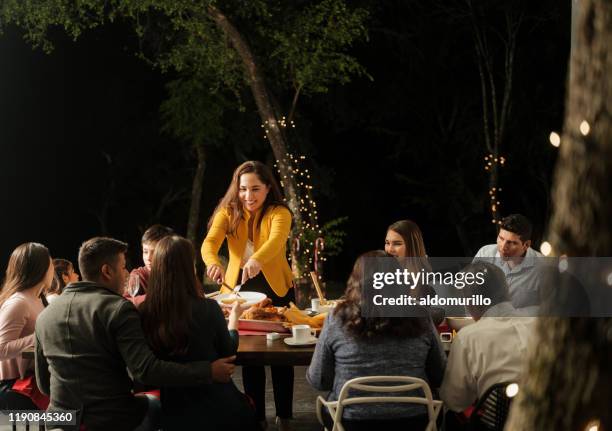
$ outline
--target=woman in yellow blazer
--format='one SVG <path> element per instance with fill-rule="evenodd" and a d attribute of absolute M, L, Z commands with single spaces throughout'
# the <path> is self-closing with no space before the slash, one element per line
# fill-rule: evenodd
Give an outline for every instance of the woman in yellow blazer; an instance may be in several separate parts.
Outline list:
<path fill-rule="evenodd" d="M 263 292 L 272 300 L 274 305 L 284 306 L 294 299 L 292 284 L 292 273 L 286 258 L 286 244 L 291 228 L 292 214 L 284 203 L 280 189 L 271 171 L 261 162 L 249 161 L 240 165 L 235 171 L 229 188 L 217 207 L 209 223 L 208 232 L 202 246 L 202 256 L 207 268 L 207 275 L 216 282 L 232 288 L 239 283 L 243 285 L 242 290 Z M 292 417 L 293 382 L 294 378 L 293 367 L 281 366 L 271 366 L 277 419 L 281 429 L 288 429 L 288 419 Z M 255 401 L 257 418 L 265 429 L 265 371 L 263 367 L 244 366 L 243 371 L 243 381 L 245 392 Z M 226 272 L 218 259 L 218 252 L 224 240 L 228 240 L 229 260 Z"/>

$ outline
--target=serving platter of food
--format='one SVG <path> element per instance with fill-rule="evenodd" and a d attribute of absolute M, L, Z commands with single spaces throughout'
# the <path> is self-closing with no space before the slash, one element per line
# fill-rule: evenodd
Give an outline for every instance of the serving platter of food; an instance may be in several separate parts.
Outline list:
<path fill-rule="evenodd" d="M 238 330 L 247 330 L 265 332 L 272 332 L 287 333 L 291 332 L 291 327 L 296 324 L 305 324 L 311 326 L 311 328 L 320 330 L 322 327 L 327 314 L 323 313 L 310 317 L 307 312 L 299 309 L 292 303 L 287 307 L 279 307 L 272 305 L 272 301 L 269 297 L 264 299 L 253 305 L 244 312 L 239 320 Z M 223 312 L 227 312 L 227 307 Z"/>

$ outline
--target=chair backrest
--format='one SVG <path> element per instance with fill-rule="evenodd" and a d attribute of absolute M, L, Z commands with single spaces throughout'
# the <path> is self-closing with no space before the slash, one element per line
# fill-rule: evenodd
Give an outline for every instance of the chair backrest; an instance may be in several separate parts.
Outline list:
<path fill-rule="evenodd" d="M 518 384 L 511 382 L 503 382 L 490 386 L 477 402 L 470 417 L 469 426 L 470 430 L 503 431 L 509 412 L 512 401 L 518 390 Z M 515 388 L 511 387 L 516 384 Z"/>
<path fill-rule="evenodd" d="M 426 406 L 430 423 L 435 422 L 438 412 L 437 404 L 441 405 L 441 401 L 434 401 L 430 388 L 427 382 L 419 378 L 407 376 L 372 376 L 368 377 L 361 377 L 348 380 L 341 389 L 338 399 L 334 422 L 341 420 L 344 407 L 351 405 L 367 403 L 405 403 L 420 404 Z M 363 396 L 349 397 L 349 390 L 357 390 L 365 392 L 374 392 L 379 393 L 375 396 Z M 396 393 L 414 391 L 419 389 L 423 391 L 424 396 L 418 396 L 396 395 Z M 390 394 L 381 397 L 380 393 Z M 387 383 L 387 385 L 379 385 L 382 383 Z"/>

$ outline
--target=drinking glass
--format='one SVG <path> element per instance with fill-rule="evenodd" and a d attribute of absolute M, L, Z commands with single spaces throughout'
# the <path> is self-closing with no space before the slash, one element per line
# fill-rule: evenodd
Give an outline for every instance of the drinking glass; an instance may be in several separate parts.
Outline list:
<path fill-rule="evenodd" d="M 127 289 L 128 293 L 132 299 L 137 295 L 140 289 L 140 277 L 136 274 L 131 274 L 128 280 L 128 285 Z"/>

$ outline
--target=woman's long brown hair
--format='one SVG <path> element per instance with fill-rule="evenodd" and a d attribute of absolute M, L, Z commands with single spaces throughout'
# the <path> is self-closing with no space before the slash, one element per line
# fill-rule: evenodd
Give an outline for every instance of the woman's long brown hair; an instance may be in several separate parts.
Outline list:
<path fill-rule="evenodd" d="M 55 271 L 54 281 L 45 294 L 61 294 L 66 285 L 65 281 L 63 279 L 63 275 L 68 276 L 70 269 L 75 269 L 71 261 L 65 259 L 57 258 L 53 259 L 53 263 Z"/>
<path fill-rule="evenodd" d="M 21 292 L 33 287 L 40 283 L 44 278 L 49 268 L 51 261 L 49 250 L 42 244 L 30 242 L 22 244 L 13 251 L 9 259 L 5 277 L 0 294 L 0 306 L 12 295 L 17 292 Z"/>
<path fill-rule="evenodd" d="M 400 260 L 410 271 L 417 272 L 424 268 L 427 271 L 431 271 L 431 266 L 428 260 L 422 233 L 418 226 L 415 222 L 406 219 L 395 222 L 388 227 L 387 231 L 392 230 L 401 236 L 404 242 L 406 249 L 406 257 Z"/>
<path fill-rule="evenodd" d="M 195 255 L 192 243 L 183 237 L 174 235 L 161 239 L 156 247 L 151 269 L 146 299 L 141 306 L 143 330 L 152 349 L 157 353 L 173 356 L 185 354 L 189 345 L 189 327 L 192 320 L 192 301 L 205 298 L 195 273 Z"/>
<path fill-rule="evenodd" d="M 367 279 L 366 262 L 368 258 L 388 259 L 385 263 L 386 270 L 393 271 L 401 268 L 398 260 L 383 251 L 378 250 L 365 253 L 358 257 L 347 282 L 347 287 L 342 301 L 334 308 L 334 315 L 340 319 L 345 330 L 350 334 L 360 339 L 371 340 L 381 336 L 406 337 L 417 337 L 426 331 L 428 323 L 426 318 L 416 317 L 363 317 L 362 312 L 362 293 L 364 286 L 370 284 Z"/>
<path fill-rule="evenodd" d="M 238 166 L 233 174 L 231 182 L 224 196 L 219 203 L 208 223 L 208 229 L 210 229 L 214 217 L 218 211 L 226 209 L 230 212 L 230 224 L 228 228 L 227 233 L 231 235 L 235 235 L 239 224 L 244 217 L 245 211 L 239 197 L 240 179 L 241 175 L 249 173 L 254 173 L 264 185 L 269 186 L 269 192 L 263 204 L 261 212 L 256 225 L 258 230 L 264 215 L 269 208 L 275 206 L 283 206 L 289 210 L 288 206 L 284 202 L 281 190 L 271 170 L 265 165 L 258 161 L 247 161 Z"/>

